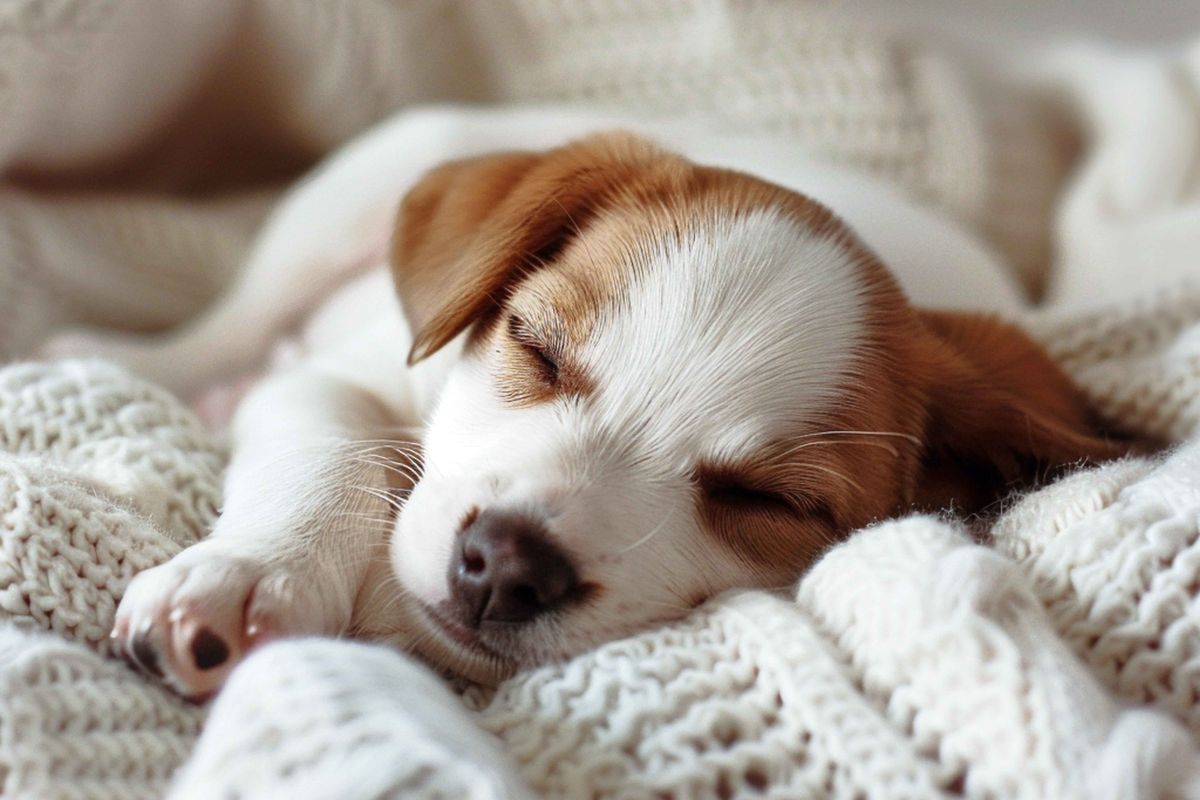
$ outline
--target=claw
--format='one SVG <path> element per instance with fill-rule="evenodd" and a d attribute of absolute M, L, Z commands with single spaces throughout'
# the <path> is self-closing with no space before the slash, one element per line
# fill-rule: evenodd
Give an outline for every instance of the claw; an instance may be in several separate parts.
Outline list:
<path fill-rule="evenodd" d="M 161 680 L 164 676 L 159 659 L 158 653 L 151 643 L 148 632 L 143 632 L 136 636 L 131 643 L 130 653 L 134 661 L 141 670 Z"/>

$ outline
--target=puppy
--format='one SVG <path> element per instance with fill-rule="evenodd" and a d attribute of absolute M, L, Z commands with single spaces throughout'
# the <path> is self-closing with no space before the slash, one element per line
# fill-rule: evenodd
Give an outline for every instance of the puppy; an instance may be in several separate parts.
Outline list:
<path fill-rule="evenodd" d="M 134 579 L 120 605 L 113 635 L 131 660 L 191 698 L 209 696 L 248 649 L 272 637 L 309 634 L 390 637 L 448 669 L 484 683 L 684 614 L 718 592 L 737 587 L 788 587 L 823 551 L 860 526 L 911 509 L 976 509 L 1034 472 L 1123 452 L 1096 430 L 1078 390 L 1035 344 L 1010 323 L 960 310 L 973 303 L 1012 312 L 1020 299 L 994 258 L 956 227 L 869 180 L 817 164 L 783 143 L 721 137 L 681 125 L 616 122 L 654 137 L 613 131 L 611 118 L 564 110 L 489 111 L 435 110 L 405 113 L 348 147 L 294 192 L 274 215 L 231 294 L 194 325 L 155 342 L 73 333 L 51 345 L 53 354 L 100 353 L 188 395 L 261 366 L 274 342 L 290 334 L 301 357 L 257 380 L 236 411 L 224 510 L 210 538 Z"/>

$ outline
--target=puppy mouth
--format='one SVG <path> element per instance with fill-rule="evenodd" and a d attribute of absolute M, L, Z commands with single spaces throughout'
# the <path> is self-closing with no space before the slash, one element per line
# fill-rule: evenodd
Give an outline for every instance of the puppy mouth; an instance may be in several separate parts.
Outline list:
<path fill-rule="evenodd" d="M 516 671 L 517 665 L 514 660 L 502 655 L 484 642 L 477 631 L 457 621 L 445 607 L 418 602 L 417 616 L 424 635 L 418 637 L 417 649 L 420 654 L 435 664 L 445 667 L 460 676 L 484 685 L 495 685 Z"/>
<path fill-rule="evenodd" d="M 423 605 L 423 609 L 433 622 L 439 626 L 444 634 L 462 646 L 477 650 L 489 656 L 500 657 L 482 641 L 478 631 L 471 628 L 456 620 L 446 607 L 442 604 L 437 606 Z"/>

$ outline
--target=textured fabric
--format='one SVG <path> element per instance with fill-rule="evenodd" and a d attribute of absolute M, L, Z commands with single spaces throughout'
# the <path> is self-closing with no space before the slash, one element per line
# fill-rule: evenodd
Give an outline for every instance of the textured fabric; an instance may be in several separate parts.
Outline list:
<path fill-rule="evenodd" d="M 0 370 L 0 622 L 0 796 L 28 798 L 160 798 L 170 776 L 189 752 L 204 715 L 117 663 L 104 658 L 117 602 L 135 572 L 161 563 L 208 531 L 220 505 L 220 481 L 225 461 L 223 449 L 175 399 L 102 363 L 53 365 L 16 364 Z"/>
<path fill-rule="evenodd" d="M 1015 503 L 997 522 L 988 547 L 972 541 L 952 523 L 921 516 L 861 531 L 827 555 L 802 581 L 795 599 L 745 592 L 715 600 L 685 621 L 510 680 L 492 694 L 470 687 L 464 696 L 482 730 L 474 730 L 433 678 L 388 647 L 313 640 L 268 645 L 240 668 L 211 711 L 208 727 L 173 796 L 307 797 L 458 796 L 738 797 L 761 792 L 768 796 L 1198 797 L 1200 626 L 1195 594 L 1200 575 L 1200 415 L 1194 407 L 1163 416 L 1158 397 L 1171 386 L 1194 398 L 1200 376 L 1200 295 L 1185 294 L 1123 311 L 1119 332 L 1085 314 L 1036 320 L 1041 335 L 1072 354 L 1065 362 L 1098 400 L 1107 392 L 1106 371 L 1124 363 L 1131 378 L 1121 390 L 1146 402 L 1124 406 L 1126 425 L 1191 440 L 1162 457 L 1130 459 L 1076 473 Z M 11 499 L 3 519 L 4 648 L 16 658 L 0 660 L 0 767 L 8 797 L 155 797 L 186 751 L 203 715 L 99 656 L 116 599 L 133 569 L 164 559 L 195 534 L 184 519 L 212 519 L 222 455 L 174 401 L 100 363 L 51 366 L 17 365 L 0 372 L 0 408 L 5 409 Z M 174 514 L 157 511 L 163 473 L 192 476 Z M 118 480 L 105 482 L 82 452 L 120 452 Z M 98 729 L 112 732 L 108 750 L 88 744 Z M 31 632 L 47 628 L 82 645 Z M 483 732 L 501 739 L 503 755 Z"/>
<path fill-rule="evenodd" d="M 84 648 L 51 636 L 26 634 L 0 626 L 0 794 L 6 798 L 116 798 L 135 800 L 160 798 L 172 774 L 191 749 L 204 717 L 202 712 L 145 681 L 121 665 L 101 658 Z"/>
<path fill-rule="evenodd" d="M 206 745 L 178 776 L 172 798 L 203 800 L 220 797 L 403 798 L 437 798 L 447 800 L 480 800 L 534 797 L 496 741 L 478 728 L 473 717 L 454 694 L 428 670 L 382 647 L 320 640 L 304 640 L 273 645 L 235 671 L 225 691 L 230 699 L 220 701 L 220 711 L 208 720 Z"/>
<path fill-rule="evenodd" d="M 1073 190 L 1057 209 L 1057 261 L 1049 282 L 1049 301 L 1101 306 L 1128 299 L 1131 287 L 1170 287 L 1184 280 L 1199 280 L 1200 272 L 1195 255 L 1196 231 L 1200 224 L 1197 174 L 1189 168 L 1200 156 L 1200 41 L 1166 55 L 1150 52 L 1114 52 L 1096 47 L 1069 48 L 1052 54 L 1041 68 L 1043 87 L 1063 99 L 1080 124 L 1084 146 L 1090 151 L 1087 161 L 1072 180 Z"/>

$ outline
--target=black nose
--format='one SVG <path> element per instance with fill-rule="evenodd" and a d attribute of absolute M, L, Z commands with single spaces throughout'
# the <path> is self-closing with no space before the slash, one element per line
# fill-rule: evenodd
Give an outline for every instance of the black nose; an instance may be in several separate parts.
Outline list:
<path fill-rule="evenodd" d="M 450 561 L 449 577 L 452 599 L 463 619 L 475 628 L 485 621 L 512 623 L 524 623 L 561 605 L 578 585 L 577 576 L 570 562 L 550 541 L 548 533 L 542 525 L 527 516 L 511 512 L 483 511 L 463 530 L 455 558 Z"/>

